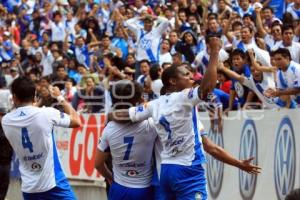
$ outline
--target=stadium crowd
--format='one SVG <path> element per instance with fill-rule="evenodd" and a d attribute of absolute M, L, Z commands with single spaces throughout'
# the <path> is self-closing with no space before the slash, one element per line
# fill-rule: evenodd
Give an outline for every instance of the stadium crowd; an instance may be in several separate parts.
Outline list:
<path fill-rule="evenodd" d="M 1 71 L 1 107 L 8 107 L 7 89 L 14 79 L 21 75 L 26 75 L 36 83 L 40 106 L 54 103 L 47 90 L 49 83 L 60 87 L 65 97 L 79 112 L 101 112 L 108 108 L 110 100 L 107 91 L 112 83 L 121 79 L 137 80 L 144 88 L 144 100 L 152 100 L 160 95 L 162 84 L 160 77 L 164 69 L 172 65 L 185 65 L 194 75 L 195 81 L 200 82 L 208 64 L 210 49 L 206 44 L 208 36 L 215 35 L 221 38 L 223 47 L 219 56 L 218 86 L 214 91 L 214 102 L 221 103 L 225 111 L 241 108 L 249 109 L 286 107 L 295 108 L 299 102 L 298 95 L 300 91 L 299 45 L 300 25 L 298 25 L 300 2 L 286 2 L 286 10 L 280 18 L 274 15 L 272 8 L 268 6 L 269 1 L 260 2 L 247 0 L 235 1 L 222 0 L 216 1 L 187 0 L 169 1 L 125 1 L 117 0 L 87 1 L 47 0 L 43 1 L 21 0 L 5 0 L 0 7 L 1 41 L 0 53 Z"/>

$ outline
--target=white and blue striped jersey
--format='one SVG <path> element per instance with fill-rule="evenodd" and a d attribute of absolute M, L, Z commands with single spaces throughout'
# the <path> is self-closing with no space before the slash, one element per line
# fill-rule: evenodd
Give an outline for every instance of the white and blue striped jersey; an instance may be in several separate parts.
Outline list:
<path fill-rule="evenodd" d="M 277 76 L 276 80 L 277 86 L 279 89 L 298 88 L 300 87 L 300 64 L 297 63 L 293 61 L 291 61 L 286 71 L 278 70 L 277 72 Z M 297 95 L 293 97 L 299 105 L 300 102 L 300 95 Z"/>
<path fill-rule="evenodd" d="M 130 31 L 131 30 L 136 35 L 137 39 L 137 46 L 136 57 L 137 61 L 142 61 L 140 60 L 146 59 L 150 61 L 151 62 L 159 62 L 160 46 L 162 34 L 166 31 L 169 25 L 169 23 L 167 19 L 166 18 L 158 17 L 158 23 L 160 23 L 156 26 L 153 26 L 152 30 L 149 32 L 147 32 L 137 24 L 140 21 L 136 18 L 130 19 L 127 21 L 127 25 Z"/>
<path fill-rule="evenodd" d="M 150 119 L 141 122 L 135 123 L 127 123 L 125 124 L 113 122 L 109 122 L 103 131 L 103 134 L 98 145 L 98 149 L 103 152 L 110 152 L 112 156 L 113 174 L 113 178 L 115 182 L 123 186 L 131 188 L 145 188 L 151 185 L 153 171 L 153 167 L 152 158 L 154 145 L 157 134 L 154 127 L 153 121 Z"/>
<path fill-rule="evenodd" d="M 36 193 L 48 191 L 56 186 L 64 187 L 64 185 L 59 185 L 60 182 L 66 178 L 61 167 L 53 134 L 53 126 L 69 127 L 70 123 L 70 116 L 53 108 L 47 107 L 40 108 L 32 106 L 23 106 L 25 107 L 20 107 L 12 111 L 3 117 L 2 124 L 4 132 L 16 155 L 19 160 L 19 169 L 21 174 L 22 184 L 22 191 L 28 193 Z"/>
<path fill-rule="evenodd" d="M 198 96 L 198 88 L 190 88 L 183 91 L 161 96 L 158 99 L 151 101 L 143 106 L 133 107 L 129 109 L 129 114 L 132 121 L 140 121 L 151 117 L 153 118 L 156 130 L 163 148 L 161 155 L 161 164 L 174 164 L 187 166 L 203 164 L 206 161 L 202 146 L 200 122 L 197 115 L 196 106 L 201 101 Z"/>

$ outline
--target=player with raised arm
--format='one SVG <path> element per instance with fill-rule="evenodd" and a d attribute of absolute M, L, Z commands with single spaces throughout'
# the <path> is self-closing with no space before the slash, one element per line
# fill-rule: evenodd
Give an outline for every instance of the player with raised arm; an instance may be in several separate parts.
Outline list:
<path fill-rule="evenodd" d="M 208 67 L 200 86 L 192 89 L 194 82 L 191 74 L 186 68 L 181 66 L 177 67 L 173 66 L 165 70 L 162 76 L 162 80 L 166 94 L 153 101 L 149 102 L 143 106 L 136 107 L 132 107 L 128 110 L 112 113 L 108 116 L 115 120 L 123 120 L 129 116 L 132 121 L 140 121 L 152 117 L 160 140 L 163 147 L 161 154 L 161 170 L 160 177 L 161 199 L 194 199 L 201 196 L 201 199 L 207 199 L 205 171 L 203 165 L 206 160 L 203 148 L 217 159 L 251 173 L 258 174 L 260 168 L 249 163 L 253 158 L 245 160 L 238 160 L 234 158 L 223 149 L 214 144 L 203 134 L 204 132 L 199 133 L 202 125 L 197 116 L 196 105 L 205 99 L 208 93 L 212 91 L 216 84 L 217 76 L 218 55 L 221 45 L 219 38 L 211 37 L 209 43 L 211 50 L 211 55 Z"/>
<path fill-rule="evenodd" d="M 45 199 L 50 200 L 74 200 L 76 198 L 62 170 L 58 156 L 53 133 L 54 126 L 68 127 L 72 128 L 81 126 L 81 122 L 79 116 L 69 103 L 61 96 L 60 90 L 56 87 L 50 89 L 52 96 L 57 99 L 62 106 L 65 113 L 51 107 L 45 107 L 41 108 L 34 106 L 35 92 L 35 85 L 31 80 L 25 77 L 19 77 L 12 82 L 11 90 L 13 97 L 13 101 L 16 108 L 3 117 L 2 124 L 4 132 L 16 155 L 19 160 L 19 168 L 21 175 L 23 196 L 25 200 Z"/>
<path fill-rule="evenodd" d="M 98 149 L 96 153 L 95 164 L 96 169 L 107 179 L 112 183 L 108 197 L 109 200 L 141 200 L 153 200 L 154 196 L 153 190 L 151 186 L 152 174 L 153 170 L 152 155 L 154 143 L 157 136 L 152 119 L 147 119 L 143 121 L 135 123 L 130 122 L 126 123 L 119 123 L 112 121 L 107 124 L 103 131 L 102 137 L 99 142 Z M 114 109 L 128 108 L 132 105 L 134 105 L 142 103 L 142 95 L 143 91 L 140 85 L 137 83 L 125 80 L 126 81 L 119 81 L 114 84 L 110 93 L 112 100 Z M 113 172 L 109 171 L 105 165 L 105 161 L 110 153 L 112 156 Z"/>

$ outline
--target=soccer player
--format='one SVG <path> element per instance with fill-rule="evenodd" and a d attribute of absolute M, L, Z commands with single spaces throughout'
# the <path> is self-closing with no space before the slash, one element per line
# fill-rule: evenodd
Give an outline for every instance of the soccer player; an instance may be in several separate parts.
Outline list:
<path fill-rule="evenodd" d="M 190 72 L 183 66 L 167 68 L 163 73 L 162 80 L 166 94 L 161 96 L 157 99 L 150 102 L 141 107 L 132 107 L 128 110 L 121 111 L 113 113 L 109 116 L 116 120 L 123 120 L 118 117 L 130 117 L 131 121 L 135 122 L 144 120 L 150 117 L 153 118 L 156 130 L 163 148 L 161 152 L 161 170 L 160 177 L 161 199 L 194 199 L 200 197 L 205 200 L 207 199 L 206 182 L 205 173 L 203 165 L 206 159 L 204 154 L 203 149 L 216 158 L 222 161 L 237 167 L 250 173 L 258 173 L 260 168 L 249 164 L 253 158 L 241 161 L 234 158 L 221 148 L 214 144 L 204 135 L 204 131 L 198 132 L 202 129 L 202 125 L 198 118 L 195 106 L 206 98 L 207 94 L 212 91 L 216 84 L 217 76 L 218 55 L 221 45 L 219 38 L 211 37 L 209 43 L 211 50 L 211 55 L 208 67 L 200 86 L 192 89 L 194 82 Z"/>
<path fill-rule="evenodd" d="M 152 119 L 147 119 L 136 123 L 118 123 L 113 121 L 109 122 L 105 128 L 96 153 L 95 164 L 96 169 L 107 179 L 112 183 L 108 197 L 109 200 L 141 200 L 153 200 L 154 194 L 151 186 L 152 174 L 152 155 L 154 143 L 157 136 Z M 120 81 L 115 83 L 110 92 L 113 104 L 115 109 L 128 108 L 132 105 L 141 104 L 143 91 L 141 87 L 138 83 L 134 83 L 130 81 Z M 105 161 L 110 154 L 112 155 L 113 173 L 105 166 Z M 139 109 L 143 109 L 142 105 Z"/>
<path fill-rule="evenodd" d="M 16 155 L 19 160 L 19 169 L 21 174 L 23 198 L 26 200 L 42 199 L 57 200 L 61 199 L 66 200 L 72 200 L 76 198 L 62 170 L 58 156 L 53 133 L 54 126 L 69 127 L 75 128 L 81 125 L 80 119 L 76 112 L 72 107 L 61 95 L 59 90 L 56 86 L 50 90 L 53 96 L 62 106 L 65 112 L 64 113 L 50 107 L 39 108 L 34 106 L 35 90 L 35 85 L 31 80 L 25 77 L 19 77 L 12 83 L 11 90 L 13 97 L 13 101 L 16 108 L 4 116 L 2 120 L 2 124 L 4 132 Z"/>

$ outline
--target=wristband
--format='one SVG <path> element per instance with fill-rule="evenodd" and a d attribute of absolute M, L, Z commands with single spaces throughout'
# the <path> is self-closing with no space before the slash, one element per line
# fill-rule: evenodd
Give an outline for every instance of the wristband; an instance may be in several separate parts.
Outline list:
<path fill-rule="evenodd" d="M 56 98 L 59 103 L 61 103 L 66 99 L 61 95 L 57 97 Z"/>

